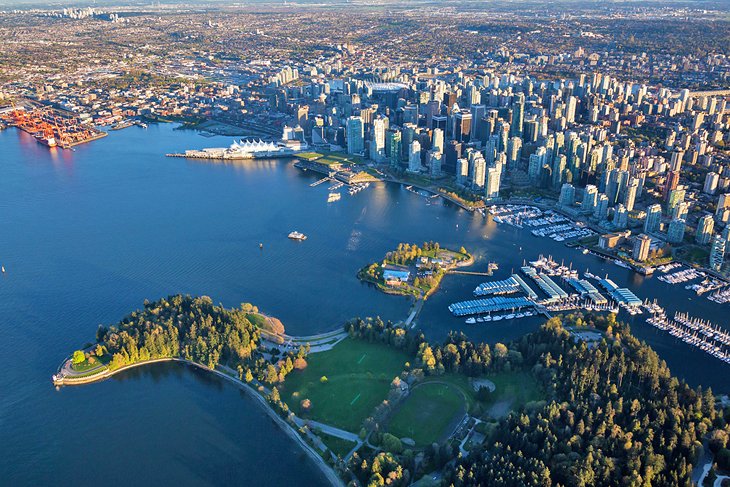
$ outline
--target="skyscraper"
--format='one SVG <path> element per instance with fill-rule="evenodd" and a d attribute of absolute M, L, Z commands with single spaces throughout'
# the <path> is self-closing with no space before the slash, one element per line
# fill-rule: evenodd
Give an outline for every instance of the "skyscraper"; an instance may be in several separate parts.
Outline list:
<path fill-rule="evenodd" d="M 475 190 L 481 190 L 485 187 L 486 171 L 486 162 L 483 157 L 479 156 L 474 158 L 473 165 L 473 178 L 472 185 Z"/>
<path fill-rule="evenodd" d="M 375 161 L 380 162 L 384 161 L 386 157 L 385 149 L 386 119 L 385 119 L 379 117 L 373 120 L 372 140 L 370 142 L 370 158 Z"/>
<path fill-rule="evenodd" d="M 493 199 L 499 197 L 501 170 L 499 167 L 492 167 L 487 170 L 486 180 L 485 197 L 488 199 Z"/>
<path fill-rule="evenodd" d="M 684 219 L 680 218 L 675 218 L 669 223 L 667 235 L 667 240 L 671 243 L 681 243 L 684 238 L 686 223 Z"/>
<path fill-rule="evenodd" d="M 421 146 L 419 141 L 415 140 L 410 144 L 409 150 L 408 165 L 408 171 L 414 173 L 420 172 L 422 168 L 421 161 Z"/>
<path fill-rule="evenodd" d="M 628 224 L 628 212 L 623 204 L 619 203 L 616 207 L 614 214 L 613 223 L 614 227 L 618 229 L 623 229 L 627 228 Z"/>
<path fill-rule="evenodd" d="M 727 223 L 730 219 L 730 193 L 726 193 L 719 196 L 715 214 L 718 219 L 722 222 Z"/>
<path fill-rule="evenodd" d="M 458 184 L 465 185 L 467 181 L 469 173 L 469 161 L 465 158 L 458 158 L 456 165 L 456 181 Z"/>
<path fill-rule="evenodd" d="M 661 221 L 662 211 L 661 205 L 657 204 L 653 204 L 647 208 L 647 213 L 646 218 L 644 224 L 644 233 L 651 233 L 659 231 Z"/>
<path fill-rule="evenodd" d="M 587 185 L 584 189 L 582 202 L 581 209 L 584 213 L 593 213 L 597 202 L 598 194 L 598 188 L 594 185 Z"/>
<path fill-rule="evenodd" d="M 631 178 L 626 189 L 626 192 L 624 200 L 624 205 L 627 211 L 632 211 L 634 208 L 635 200 L 638 192 L 639 182 L 637 178 Z"/>
<path fill-rule="evenodd" d="M 444 152 L 444 133 L 442 129 L 437 128 L 433 130 L 432 139 L 432 149 L 436 150 L 442 153 Z"/>
<path fill-rule="evenodd" d="M 605 221 L 607 217 L 608 213 L 608 205 L 609 201 L 607 195 L 600 193 L 598 197 L 594 212 L 594 217 L 601 221 Z"/>
<path fill-rule="evenodd" d="M 388 157 L 391 167 L 396 168 L 399 166 L 402 156 L 402 136 L 400 131 L 396 129 L 387 131 L 386 140 L 386 144 L 388 155 Z"/>
<path fill-rule="evenodd" d="M 703 188 L 703 192 L 710 195 L 714 194 L 717 188 L 719 180 L 719 174 L 713 172 L 709 172 L 706 176 Z"/>
<path fill-rule="evenodd" d="M 453 134 L 453 138 L 461 142 L 469 142 L 470 140 L 471 132 L 472 116 L 470 112 L 466 110 L 460 110 L 454 113 Z"/>
<path fill-rule="evenodd" d="M 635 260 L 641 262 L 647 260 L 649 254 L 651 239 L 648 235 L 644 234 L 640 234 L 636 239 L 633 246 L 632 257 Z"/>
<path fill-rule="evenodd" d="M 575 188 L 572 184 L 564 183 L 561 188 L 559 199 L 559 204 L 562 206 L 572 206 L 575 200 Z"/>
<path fill-rule="evenodd" d="M 358 116 L 352 116 L 348 118 L 346 126 L 347 132 L 347 144 L 348 154 L 361 154 L 364 150 L 364 126 L 362 118 Z"/>
<path fill-rule="evenodd" d="M 433 149 L 427 153 L 427 164 L 429 172 L 431 178 L 436 178 L 440 177 L 442 173 L 441 170 L 443 157 L 443 153 L 435 149 Z"/>
<path fill-rule="evenodd" d="M 713 233 L 714 227 L 714 220 L 712 215 L 707 214 L 699 219 L 695 239 L 697 244 L 702 245 L 708 244 L 710 241 Z"/>
<path fill-rule="evenodd" d="M 727 242 L 722 236 L 718 234 L 713 236 L 711 249 L 710 256 L 709 260 L 710 268 L 718 272 L 721 271 L 724 262 L 724 258 L 726 250 Z"/>

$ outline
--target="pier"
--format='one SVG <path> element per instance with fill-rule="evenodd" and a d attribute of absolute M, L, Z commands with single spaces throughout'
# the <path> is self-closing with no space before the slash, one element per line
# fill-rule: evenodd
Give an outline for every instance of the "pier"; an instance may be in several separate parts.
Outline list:
<path fill-rule="evenodd" d="M 331 178 L 329 177 L 325 177 L 321 179 L 310 184 L 310 187 L 315 187 L 326 182 L 331 180 Z"/>

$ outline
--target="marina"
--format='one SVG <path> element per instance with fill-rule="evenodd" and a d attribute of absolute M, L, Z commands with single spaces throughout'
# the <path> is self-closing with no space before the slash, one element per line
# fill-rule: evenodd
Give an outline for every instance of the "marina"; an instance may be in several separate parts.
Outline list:
<path fill-rule="evenodd" d="M 705 277 L 707 275 L 703 272 L 692 268 L 687 268 L 670 274 L 666 274 L 658 277 L 658 279 L 667 283 L 674 284 L 678 284 L 690 281 L 701 277 Z"/>
<path fill-rule="evenodd" d="M 620 287 L 608 277 L 601 278 L 586 270 L 583 279 L 571 264 L 559 264 L 550 257 L 541 256 L 520 268 L 521 272 L 536 284 L 539 290 L 545 295 L 541 298 L 518 274 L 513 274 L 506 279 L 484 282 L 478 285 L 473 292 L 475 297 L 493 296 L 489 298 L 464 301 L 451 304 L 448 309 L 455 316 L 483 315 L 511 310 L 510 318 L 520 318 L 532 315 L 514 313 L 515 309 L 531 306 L 535 310 L 549 316 L 549 312 L 560 312 L 578 310 L 618 313 L 622 307 L 630 316 L 642 314 L 642 301 L 629 289 Z M 588 280 L 595 279 L 609 296 L 608 298 Z M 504 298 L 503 295 L 521 293 L 526 296 Z M 494 321 L 493 318 L 480 320 L 475 318 L 473 323 L 480 323 L 486 321 Z M 467 323 L 472 324 L 471 318 Z"/>
<path fill-rule="evenodd" d="M 595 235 L 594 231 L 551 210 L 543 211 L 536 207 L 527 205 L 508 205 L 499 206 L 495 205 L 487 208 L 495 222 L 512 226 L 517 228 L 532 227 L 531 234 L 537 237 L 546 237 L 559 242 L 575 240 Z"/>
<path fill-rule="evenodd" d="M 664 331 L 688 344 L 693 346 L 721 360 L 726 363 L 730 364 L 730 332 L 707 320 L 691 317 L 686 313 L 676 312 L 673 318 L 668 318 L 662 309 L 653 309 L 654 314 L 645 321 L 659 330 Z"/>

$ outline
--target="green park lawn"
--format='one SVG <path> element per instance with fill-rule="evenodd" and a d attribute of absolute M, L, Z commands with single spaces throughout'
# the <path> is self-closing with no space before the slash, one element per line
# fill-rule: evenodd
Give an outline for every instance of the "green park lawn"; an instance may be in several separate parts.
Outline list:
<path fill-rule="evenodd" d="M 351 441 L 321 433 L 319 435 L 323 442 L 334 454 L 339 456 L 343 458 L 355 447 L 356 443 Z"/>
<path fill-rule="evenodd" d="M 410 395 L 395 413 L 389 422 L 388 431 L 397 437 L 402 438 L 412 438 L 418 447 L 422 447 L 437 441 L 448 433 L 447 429 L 464 413 L 466 408 L 463 395 L 453 385 L 437 382 L 426 382 L 415 387 Z"/>
<path fill-rule="evenodd" d="M 369 416 L 376 406 L 386 398 L 392 381 L 403 369 L 409 358 L 405 353 L 381 344 L 372 344 L 361 340 L 345 339 L 329 351 L 311 354 L 308 358 L 308 366 L 302 371 L 295 371 L 288 375 L 281 391 L 282 398 L 297 415 L 357 433 L 364 419 Z M 312 401 L 309 411 L 302 412 L 301 403 L 305 399 Z M 320 380 L 324 375 L 328 378 L 324 384 Z"/>

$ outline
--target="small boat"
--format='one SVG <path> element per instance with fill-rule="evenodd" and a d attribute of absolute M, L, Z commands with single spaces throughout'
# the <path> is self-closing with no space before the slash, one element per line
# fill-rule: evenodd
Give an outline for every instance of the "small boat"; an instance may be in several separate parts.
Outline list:
<path fill-rule="evenodd" d="M 260 249 L 263 249 L 263 243 L 260 243 L 259 246 Z"/>
<path fill-rule="evenodd" d="M 492 318 L 492 321 L 498 321 L 503 319 L 503 316 L 501 315 L 497 315 Z"/>
<path fill-rule="evenodd" d="M 287 237 L 294 240 L 298 240 L 302 241 L 307 239 L 307 236 L 297 231 L 292 231 Z"/>
<path fill-rule="evenodd" d="M 466 324 L 474 324 L 476 323 L 476 319 L 473 317 L 469 317 L 471 318 L 467 318 L 465 321 Z"/>
<path fill-rule="evenodd" d="M 0 266 L 0 269 L 2 273 L 5 273 L 6 271 L 4 267 L 5 266 Z"/>

